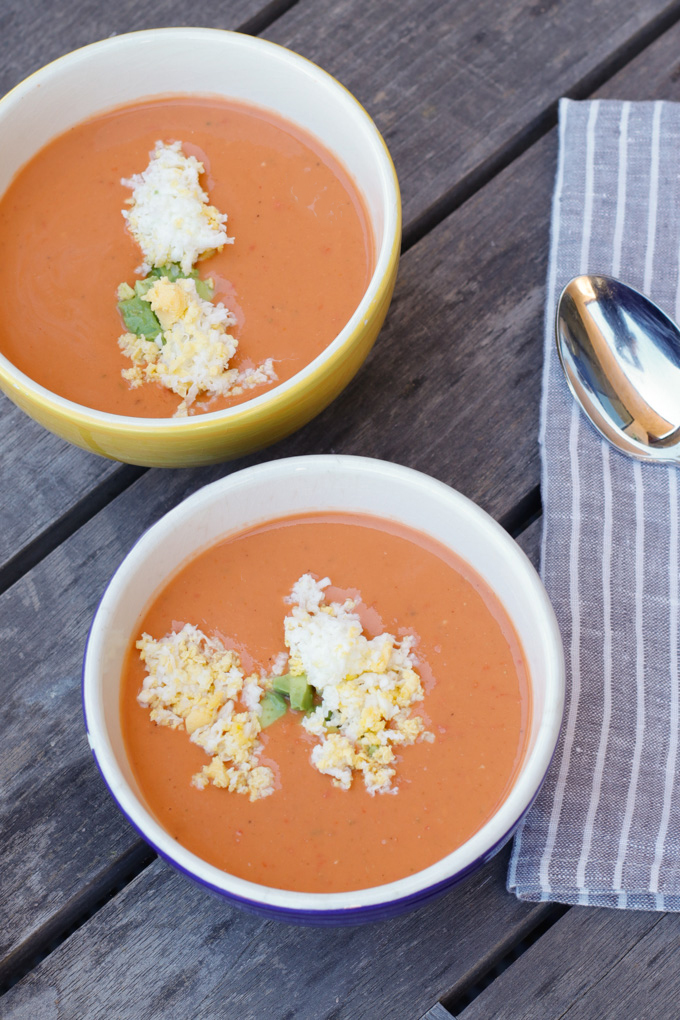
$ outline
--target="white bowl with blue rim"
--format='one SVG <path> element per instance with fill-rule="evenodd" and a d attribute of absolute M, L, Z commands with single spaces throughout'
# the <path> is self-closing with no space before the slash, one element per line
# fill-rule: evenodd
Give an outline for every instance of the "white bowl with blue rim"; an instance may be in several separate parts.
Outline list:
<path fill-rule="evenodd" d="M 88 638 L 83 667 L 83 703 L 88 739 L 97 764 L 113 798 L 133 826 L 160 855 L 182 873 L 237 906 L 268 917 L 301 924 L 338 925 L 381 920 L 426 903 L 484 864 L 506 843 L 529 808 L 546 773 L 557 742 L 564 701 L 564 663 L 561 641 L 553 611 L 538 575 L 520 548 L 490 516 L 461 494 L 422 473 L 383 461 L 348 456 L 314 456 L 284 459 L 239 471 L 203 488 L 168 513 L 140 538 L 112 577 L 96 612 Z M 398 881 L 350 892 L 307 893 L 263 886 L 220 870 L 178 844 L 148 811 L 126 755 L 120 720 L 120 686 L 127 651 L 144 609 L 174 571 L 199 551 L 227 536 L 279 517 L 321 511 L 355 512 L 386 518 L 430 535 L 464 559 L 480 575 L 502 603 L 519 637 L 528 671 L 531 694 L 530 731 L 524 761 L 505 800 L 483 827 L 461 846 L 436 863 Z"/>

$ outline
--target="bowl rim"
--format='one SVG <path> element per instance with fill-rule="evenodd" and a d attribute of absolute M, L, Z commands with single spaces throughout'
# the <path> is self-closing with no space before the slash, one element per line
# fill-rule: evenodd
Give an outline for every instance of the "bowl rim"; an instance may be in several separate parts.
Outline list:
<path fill-rule="evenodd" d="M 269 54 L 287 64 L 304 70 L 321 85 L 338 96 L 362 125 L 372 143 L 372 151 L 379 173 L 384 229 L 381 245 L 374 237 L 375 266 L 365 292 L 349 320 L 331 342 L 308 364 L 290 378 L 263 393 L 235 406 L 182 418 L 136 417 L 98 410 L 60 396 L 31 378 L 0 351 L 0 379 L 31 404 L 35 403 L 81 427 L 109 429 L 120 435 L 142 431 L 153 434 L 160 432 L 169 437 L 209 431 L 216 426 L 227 426 L 235 420 L 242 424 L 252 417 L 273 413 L 299 390 L 312 388 L 319 376 L 333 369 L 334 365 L 355 342 L 382 301 L 389 286 L 393 268 L 399 257 L 401 241 L 401 196 L 396 170 L 387 146 L 370 115 L 349 90 L 328 72 L 307 58 L 277 43 L 236 31 L 214 28 L 188 27 L 169 27 L 126 33 L 96 41 L 66 53 L 33 72 L 0 98 L 0 121 L 6 108 L 22 102 L 25 95 L 37 86 L 48 85 L 50 78 L 86 54 L 118 49 L 124 53 L 129 40 L 148 38 L 184 38 L 194 41 L 222 39 L 227 44 Z M 298 127 L 296 122 L 270 107 L 251 103 L 254 108 L 274 113 Z M 331 152 L 353 180 L 341 157 L 324 143 L 320 143 Z M 165 92 L 149 92 L 147 96 L 172 95 Z M 366 212 L 373 229 L 370 211 L 366 206 Z M 353 182 L 362 198 L 362 188 Z M 303 128 L 313 138 L 315 133 Z M 102 110 L 115 108 L 115 104 Z"/>
<path fill-rule="evenodd" d="M 246 468 L 206 485 L 169 511 L 140 536 L 110 579 L 92 620 L 85 651 L 82 678 L 83 711 L 89 745 L 107 787 L 127 819 L 164 859 L 203 885 L 241 903 L 267 907 L 285 914 L 304 914 L 310 917 L 374 909 L 420 898 L 435 889 L 450 886 L 501 847 L 531 805 L 544 778 L 557 745 L 564 704 L 565 671 L 561 637 L 552 606 L 533 564 L 505 530 L 479 506 L 446 484 L 410 468 L 380 460 L 344 455 L 316 455 L 282 459 Z M 311 473 L 370 474 L 375 481 L 409 483 L 422 499 L 435 499 L 479 529 L 482 536 L 498 545 L 536 607 L 536 622 L 546 663 L 545 675 L 553 681 L 546 685 L 543 712 L 534 743 L 510 792 L 492 817 L 466 842 L 435 863 L 403 879 L 351 892 L 309 893 L 274 888 L 239 878 L 206 862 L 177 843 L 153 817 L 127 784 L 108 741 L 101 703 L 96 695 L 98 667 L 105 636 L 104 619 L 145 557 L 179 523 L 187 524 L 200 507 L 225 498 L 230 489 L 264 481 L 276 484 L 300 471 Z M 235 534 L 276 515 L 261 515 L 224 534 Z M 398 515 L 377 514 L 387 519 L 400 520 Z"/>

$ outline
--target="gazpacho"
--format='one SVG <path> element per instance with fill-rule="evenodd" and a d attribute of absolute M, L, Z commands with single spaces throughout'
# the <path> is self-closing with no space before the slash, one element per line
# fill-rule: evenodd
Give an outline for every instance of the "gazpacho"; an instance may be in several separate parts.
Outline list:
<path fill-rule="evenodd" d="M 224 539 L 194 557 L 173 576 L 144 613 L 128 653 L 121 688 L 122 727 L 128 757 L 144 800 L 161 825 L 186 848 L 223 870 L 265 885 L 307 892 L 356 890 L 402 878 L 440 860 L 474 834 L 504 801 L 520 766 L 526 745 L 530 713 L 528 680 L 518 639 L 501 603 L 469 566 L 430 537 L 388 520 L 347 513 L 321 513 L 280 519 Z"/>
<path fill-rule="evenodd" d="M 117 108 L 79 124 L 49 143 L 18 173 L 0 201 L 0 270 L 4 293 L 0 324 L 0 351 L 22 371 L 53 392 L 88 407 L 129 416 L 164 417 L 216 410 L 243 402 L 292 377 L 320 354 L 344 327 L 362 298 L 373 269 L 373 238 L 361 196 L 340 163 L 310 135 L 268 111 L 213 96 L 167 96 Z"/>

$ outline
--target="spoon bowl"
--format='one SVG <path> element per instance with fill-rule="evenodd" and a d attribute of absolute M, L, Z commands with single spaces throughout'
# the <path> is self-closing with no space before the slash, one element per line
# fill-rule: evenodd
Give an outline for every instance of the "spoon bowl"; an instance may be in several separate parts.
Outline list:
<path fill-rule="evenodd" d="M 637 290 L 613 278 L 599 275 L 583 275 L 572 279 L 562 291 L 556 312 L 556 337 L 558 353 L 570 390 L 598 431 L 612 444 L 627 455 L 646 461 L 680 462 L 680 329 L 662 310 Z"/>

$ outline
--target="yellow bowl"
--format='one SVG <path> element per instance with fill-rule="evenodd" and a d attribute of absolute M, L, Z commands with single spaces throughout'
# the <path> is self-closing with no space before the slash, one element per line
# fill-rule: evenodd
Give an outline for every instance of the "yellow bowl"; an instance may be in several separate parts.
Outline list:
<path fill-rule="evenodd" d="M 196 466 L 234 458 L 271 444 L 301 427 L 330 403 L 350 381 L 370 351 L 385 318 L 396 280 L 401 232 L 401 208 L 398 181 L 386 145 L 367 113 L 343 86 L 311 62 L 275 44 L 236 33 L 201 28 L 172 28 L 128 34 L 99 42 L 66 55 L 31 76 L 0 100 L 0 193 L 5 191 L 17 171 L 54 137 L 99 112 L 146 97 L 171 93 L 222 95 L 274 111 L 316 137 L 345 166 L 364 199 L 375 238 L 375 270 L 363 298 L 346 326 L 318 357 L 289 380 L 267 392 L 233 408 L 180 419 L 127 417 L 99 411 L 60 397 L 32 380 L 0 354 L 0 387 L 15 404 L 46 428 L 75 445 L 110 458 L 145 466 L 168 467 Z"/>

